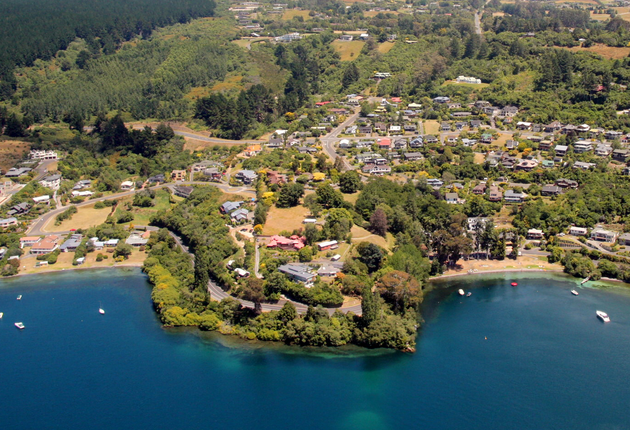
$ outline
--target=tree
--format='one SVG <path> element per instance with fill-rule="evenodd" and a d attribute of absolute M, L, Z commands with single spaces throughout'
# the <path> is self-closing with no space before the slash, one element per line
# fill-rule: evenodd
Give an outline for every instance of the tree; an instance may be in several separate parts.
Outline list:
<path fill-rule="evenodd" d="M 298 205 L 300 200 L 304 194 L 304 185 L 297 183 L 290 183 L 283 186 L 279 192 L 278 199 L 276 203 L 277 207 L 281 208 L 285 208 L 294 207 Z"/>
<path fill-rule="evenodd" d="M 407 273 L 395 270 L 385 274 L 375 286 L 384 299 L 394 304 L 395 311 L 403 311 L 409 307 L 415 307 L 420 303 L 421 295 L 421 288 L 419 283 L 414 277 Z"/>
<path fill-rule="evenodd" d="M 277 319 L 285 324 L 296 319 L 297 317 L 297 311 L 295 307 L 292 302 L 287 301 L 285 303 L 279 312 L 278 310 Z"/>
<path fill-rule="evenodd" d="M 306 246 L 301 249 L 300 249 L 298 253 L 300 263 L 301 262 L 308 262 L 312 261 L 313 257 L 313 252 L 312 247 L 308 246 Z"/>
<path fill-rule="evenodd" d="M 312 245 L 318 241 L 320 237 L 320 233 L 318 229 L 315 225 L 311 224 L 307 224 L 305 227 L 304 232 L 304 236 L 306 239 L 307 244 Z"/>
<path fill-rule="evenodd" d="M 354 62 L 351 62 L 345 70 L 342 79 L 342 89 L 346 89 L 358 80 L 360 76 L 359 70 L 358 69 Z"/>
<path fill-rule="evenodd" d="M 124 242 L 120 241 L 117 245 L 114 252 L 114 258 L 120 256 L 124 257 L 126 260 L 133 251 L 133 246 L 129 245 Z"/>
<path fill-rule="evenodd" d="M 362 312 L 362 319 L 364 326 L 368 326 L 379 318 L 380 314 L 380 304 L 378 298 L 372 291 L 371 286 L 365 286 L 362 292 L 362 300 L 361 304 Z"/>
<path fill-rule="evenodd" d="M 362 242 L 357 246 L 357 250 L 359 254 L 359 260 L 367 266 L 369 272 L 373 272 L 379 269 L 383 258 L 383 253 L 380 247 L 372 243 Z"/>
<path fill-rule="evenodd" d="M 262 311 L 262 303 L 265 299 L 265 297 L 262 280 L 254 277 L 249 277 L 241 290 L 241 297 L 254 303 L 254 309 L 256 314 L 260 314 Z"/>
<path fill-rule="evenodd" d="M 342 197 L 341 193 L 333 188 L 328 184 L 322 184 L 317 188 L 316 192 L 317 198 L 317 202 L 325 208 L 327 209 L 334 208 L 338 208 L 342 206 L 344 202 L 343 195 Z"/>
<path fill-rule="evenodd" d="M 7 120 L 5 129 L 4 134 L 11 137 L 22 137 L 26 135 L 26 130 L 21 120 L 13 113 Z"/>
<path fill-rule="evenodd" d="M 388 223 L 387 216 L 382 208 L 377 208 L 374 212 L 370 218 L 370 230 L 375 234 L 385 237 L 388 227 Z"/>
<path fill-rule="evenodd" d="M 357 172 L 353 170 L 342 173 L 339 178 L 339 188 L 342 193 L 351 194 L 357 192 L 361 184 L 360 178 Z"/>

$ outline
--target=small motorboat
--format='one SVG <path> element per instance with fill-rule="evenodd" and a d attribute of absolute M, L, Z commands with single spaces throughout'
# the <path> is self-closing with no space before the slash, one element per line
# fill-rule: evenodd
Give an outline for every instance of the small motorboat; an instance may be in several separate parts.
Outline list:
<path fill-rule="evenodd" d="M 105 311 L 101 308 L 99 308 L 99 313 L 101 314 L 105 314 Z"/>
<path fill-rule="evenodd" d="M 468 292 L 466 295 L 466 297 L 470 297 L 472 294 L 472 292 Z"/>
<path fill-rule="evenodd" d="M 460 296 L 464 296 L 465 294 L 464 290 L 463 289 L 459 289 L 458 292 Z"/>
<path fill-rule="evenodd" d="M 597 317 L 601 319 L 604 322 L 610 322 L 610 318 L 609 318 L 608 314 L 602 311 L 597 310 L 596 313 Z"/>
<path fill-rule="evenodd" d="M 575 290 L 571 290 L 571 294 L 572 294 L 576 296 L 577 296 L 580 294 Z"/>
<path fill-rule="evenodd" d="M 17 298 L 17 300 L 21 300 L 22 299 L 22 295 L 18 295 Z"/>
<path fill-rule="evenodd" d="M 515 287 L 519 284 L 517 282 L 513 282 L 512 281 L 511 286 Z"/>
<path fill-rule="evenodd" d="M 3 317 L 3 313 L 1 311 L 0 313 L 0 319 L 4 318 Z"/>
<path fill-rule="evenodd" d="M 19 329 L 21 330 L 25 328 L 24 324 L 21 322 L 16 322 L 14 325 Z"/>

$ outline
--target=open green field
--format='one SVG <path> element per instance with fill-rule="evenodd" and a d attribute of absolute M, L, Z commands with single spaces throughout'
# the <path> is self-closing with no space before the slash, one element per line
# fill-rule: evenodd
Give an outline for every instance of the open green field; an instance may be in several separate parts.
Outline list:
<path fill-rule="evenodd" d="M 111 207 L 107 207 L 95 210 L 94 205 L 86 205 L 88 206 L 79 207 L 77 213 L 73 215 L 70 219 L 64 221 L 59 225 L 55 225 L 55 218 L 51 219 L 46 227 L 46 231 L 53 232 L 68 231 L 72 229 L 86 229 L 104 223 L 111 211 Z"/>
<path fill-rule="evenodd" d="M 265 225 L 263 230 L 263 234 L 268 235 L 273 235 L 278 234 L 282 231 L 294 231 L 292 230 L 303 228 L 303 220 L 310 214 L 310 210 L 303 206 L 299 206 L 292 208 L 281 209 L 274 206 L 272 206 L 269 211 Z"/>
<path fill-rule="evenodd" d="M 440 125 L 438 121 L 432 120 L 428 120 L 424 122 L 424 130 L 425 134 L 435 135 L 439 134 L 440 130 Z"/>
<path fill-rule="evenodd" d="M 311 16 L 309 16 L 310 10 L 286 10 L 282 16 L 282 20 L 283 20 L 287 21 L 292 19 L 297 16 L 301 16 L 305 21 L 311 19 Z"/>
<path fill-rule="evenodd" d="M 355 41 L 355 40 L 348 42 L 337 40 L 330 43 L 334 48 L 340 55 L 342 61 L 351 61 L 357 58 L 366 42 L 360 41 Z"/>
<path fill-rule="evenodd" d="M 169 202 L 170 194 L 165 190 L 161 189 L 156 191 L 156 196 L 154 200 L 155 204 L 153 207 L 147 208 L 132 207 L 131 211 L 134 215 L 133 221 L 122 225 L 127 225 L 131 224 L 136 225 L 149 225 L 151 217 L 160 210 L 165 210 L 170 208 L 170 200 Z M 119 202 L 115 215 L 118 216 L 122 211 L 126 210 L 125 207 L 126 203 L 134 201 L 132 196 Z"/>

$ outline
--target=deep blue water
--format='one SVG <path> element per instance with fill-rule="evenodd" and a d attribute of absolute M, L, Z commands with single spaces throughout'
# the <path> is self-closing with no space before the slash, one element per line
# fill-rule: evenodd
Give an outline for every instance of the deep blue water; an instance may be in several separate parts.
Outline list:
<path fill-rule="evenodd" d="M 447 288 L 433 293 L 425 300 L 424 316 L 427 321 L 419 337 L 417 354 L 347 348 L 340 350 L 305 350 L 261 343 L 236 343 L 219 335 L 202 334 L 195 330 L 163 330 L 150 307 L 150 288 L 138 270 L 105 270 L 53 274 L 0 281 L 0 346 L 0 429 L 246 429 L 630 429 L 630 296 L 626 289 L 581 289 L 578 298 L 568 293 L 577 283 L 558 277 L 521 277 L 518 288 L 510 288 L 508 278 L 451 281 Z M 608 312 L 613 322 L 604 325 L 594 317 L 596 308 Z M 461 287 L 474 292 L 471 298 L 461 298 L 453 292 Z M 19 332 L 12 323 L 22 320 L 27 328 Z M 101 303 L 107 315 L 97 314 Z"/>

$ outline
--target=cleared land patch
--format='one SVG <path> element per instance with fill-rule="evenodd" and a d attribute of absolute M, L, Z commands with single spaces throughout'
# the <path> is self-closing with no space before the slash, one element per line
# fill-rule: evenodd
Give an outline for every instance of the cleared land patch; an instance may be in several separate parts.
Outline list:
<path fill-rule="evenodd" d="M 395 43 L 396 42 L 386 42 L 379 44 L 379 46 L 377 47 L 377 51 L 383 54 L 385 54 L 387 53 L 394 47 Z"/>
<path fill-rule="evenodd" d="M 439 134 L 440 130 L 440 125 L 438 121 L 432 120 L 428 120 L 424 122 L 424 130 L 425 134 L 435 135 Z"/>
<path fill-rule="evenodd" d="M 358 57 L 362 49 L 366 42 L 360 41 L 354 41 L 346 42 L 337 40 L 330 43 L 334 48 L 340 55 L 342 61 L 352 61 Z"/>
<path fill-rule="evenodd" d="M 76 208 L 78 209 L 77 213 L 72 216 L 72 218 L 64 221 L 59 225 L 55 225 L 55 218 L 53 217 L 45 227 L 45 231 L 53 232 L 68 231 L 72 229 L 85 229 L 102 224 L 107 218 L 111 211 L 111 207 L 107 207 L 99 209 L 95 209 L 93 204 Z"/>
<path fill-rule="evenodd" d="M 266 222 L 263 229 L 263 233 L 267 235 L 273 235 L 278 234 L 283 231 L 291 231 L 302 228 L 304 227 L 303 220 L 310 214 L 310 210 L 303 206 L 299 206 L 291 208 L 282 209 L 272 206 L 269 211 Z"/>
<path fill-rule="evenodd" d="M 12 167 L 15 163 L 23 158 L 23 153 L 30 151 L 30 143 L 26 142 L 19 141 L 13 140 L 0 140 L 0 169 L 7 170 Z"/>
<path fill-rule="evenodd" d="M 565 48 L 571 51 L 576 52 L 590 52 L 601 56 L 607 59 L 622 59 L 626 57 L 630 54 L 630 47 L 611 47 L 603 45 L 598 44 L 590 47 L 577 47 Z"/>
<path fill-rule="evenodd" d="M 310 10 L 288 10 L 286 11 L 285 11 L 282 17 L 283 20 L 290 20 L 297 16 L 301 16 L 305 21 L 313 18 L 309 16 Z"/>

